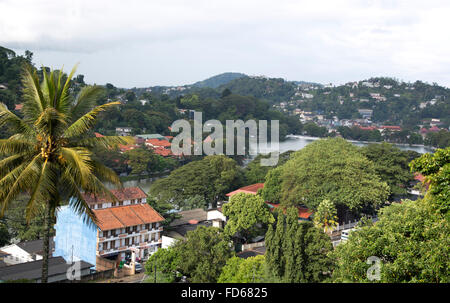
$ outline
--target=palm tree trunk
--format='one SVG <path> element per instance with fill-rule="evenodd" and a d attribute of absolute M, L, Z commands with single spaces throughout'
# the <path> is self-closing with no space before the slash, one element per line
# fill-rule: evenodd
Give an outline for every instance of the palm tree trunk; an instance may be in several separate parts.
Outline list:
<path fill-rule="evenodd" d="M 52 221 L 53 221 L 51 208 L 49 204 L 47 204 L 47 206 L 44 224 L 45 224 L 45 228 L 43 240 L 43 259 L 42 270 L 41 283 L 48 283 L 48 262 L 50 251 L 50 244 L 49 246 L 50 238 L 50 231 L 52 227 Z"/>

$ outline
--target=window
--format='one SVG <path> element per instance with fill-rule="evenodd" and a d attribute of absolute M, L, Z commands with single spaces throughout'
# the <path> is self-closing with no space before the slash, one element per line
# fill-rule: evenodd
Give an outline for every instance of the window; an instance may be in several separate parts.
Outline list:
<path fill-rule="evenodd" d="M 150 230 L 149 229 L 150 224 L 146 224 L 145 227 L 146 230 Z"/>
<path fill-rule="evenodd" d="M 126 238 L 125 241 L 125 246 L 129 246 L 130 245 L 129 242 L 129 238 Z"/>
<path fill-rule="evenodd" d="M 123 206 L 123 201 L 119 201 L 119 206 Z"/>
<path fill-rule="evenodd" d="M 130 227 L 126 227 L 126 233 L 130 233 Z"/>
<path fill-rule="evenodd" d="M 137 226 L 133 226 L 133 232 L 136 232 L 137 230 Z"/>
<path fill-rule="evenodd" d="M 103 208 L 102 207 L 102 204 L 98 204 L 97 207 L 99 209 Z"/>
<path fill-rule="evenodd" d="M 142 199 L 140 197 L 138 200 L 138 203 L 142 203 Z"/>

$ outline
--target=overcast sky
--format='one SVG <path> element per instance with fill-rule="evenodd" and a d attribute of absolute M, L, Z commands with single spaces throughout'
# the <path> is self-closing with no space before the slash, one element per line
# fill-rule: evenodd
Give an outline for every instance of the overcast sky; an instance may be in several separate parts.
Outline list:
<path fill-rule="evenodd" d="M 422 80 L 450 86 L 450 1 L 414 1 L 310 0 L 306 1 L 260 0 L 192 0 L 188 1 L 174 0 L 129 0 L 125 1 L 103 0 L 76 1 L 0 0 L 0 45 L 12 49 L 22 55 L 26 48 L 34 52 L 34 62 L 38 65 L 69 69 L 79 61 L 78 73 L 85 74 L 85 82 L 101 84 L 108 82 L 120 87 L 135 87 L 189 84 L 223 72 L 240 72 L 252 75 L 265 75 L 270 77 L 338 84 L 353 80 L 362 80 L 374 76 L 390 76 L 406 81 Z"/>

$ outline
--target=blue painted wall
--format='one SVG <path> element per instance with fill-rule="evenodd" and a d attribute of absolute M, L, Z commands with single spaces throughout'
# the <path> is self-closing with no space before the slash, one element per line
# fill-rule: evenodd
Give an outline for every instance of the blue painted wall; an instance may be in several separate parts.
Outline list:
<path fill-rule="evenodd" d="M 93 264 L 95 267 L 96 261 L 96 253 L 97 227 L 94 225 L 90 226 L 84 222 L 82 217 L 75 213 L 71 207 L 67 206 L 62 206 L 57 213 L 57 218 L 55 226 L 56 235 L 54 236 L 55 246 L 54 256 L 60 256 L 69 262 L 72 260 L 72 252 L 73 252 L 73 261 L 81 260 Z"/>

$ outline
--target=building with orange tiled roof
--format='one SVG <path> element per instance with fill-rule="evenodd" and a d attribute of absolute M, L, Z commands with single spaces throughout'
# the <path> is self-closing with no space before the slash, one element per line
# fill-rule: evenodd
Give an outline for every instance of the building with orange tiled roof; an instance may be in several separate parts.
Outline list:
<path fill-rule="evenodd" d="M 298 216 L 299 220 L 310 220 L 313 213 L 313 211 L 308 209 L 308 208 L 298 206 Z M 271 209 L 276 209 L 276 208 L 280 207 L 280 204 L 265 202 Z M 284 211 L 285 213 L 285 210 Z"/>
<path fill-rule="evenodd" d="M 145 141 L 145 145 L 149 147 L 154 147 L 152 148 L 161 147 L 170 147 L 171 145 L 171 144 L 168 140 L 152 139 L 146 139 Z"/>
<path fill-rule="evenodd" d="M 257 191 L 262 188 L 264 187 L 264 183 L 258 183 L 250 185 L 238 189 L 229 193 L 226 194 L 226 196 L 230 197 L 238 193 L 242 193 L 257 194 Z"/>
<path fill-rule="evenodd" d="M 94 224 L 89 224 L 69 206 L 63 206 L 58 212 L 55 227 L 56 233 L 55 238 L 55 251 L 54 256 L 62 256 L 67 260 L 73 257 L 97 265 L 97 256 L 114 260 L 126 260 L 131 254 L 131 250 L 135 251 L 138 258 L 145 259 L 161 247 L 161 239 L 163 217 L 146 202 L 146 195 L 138 186 L 119 190 L 111 190 L 118 201 L 114 201 L 110 198 L 101 196 L 83 195 L 96 217 Z"/>

